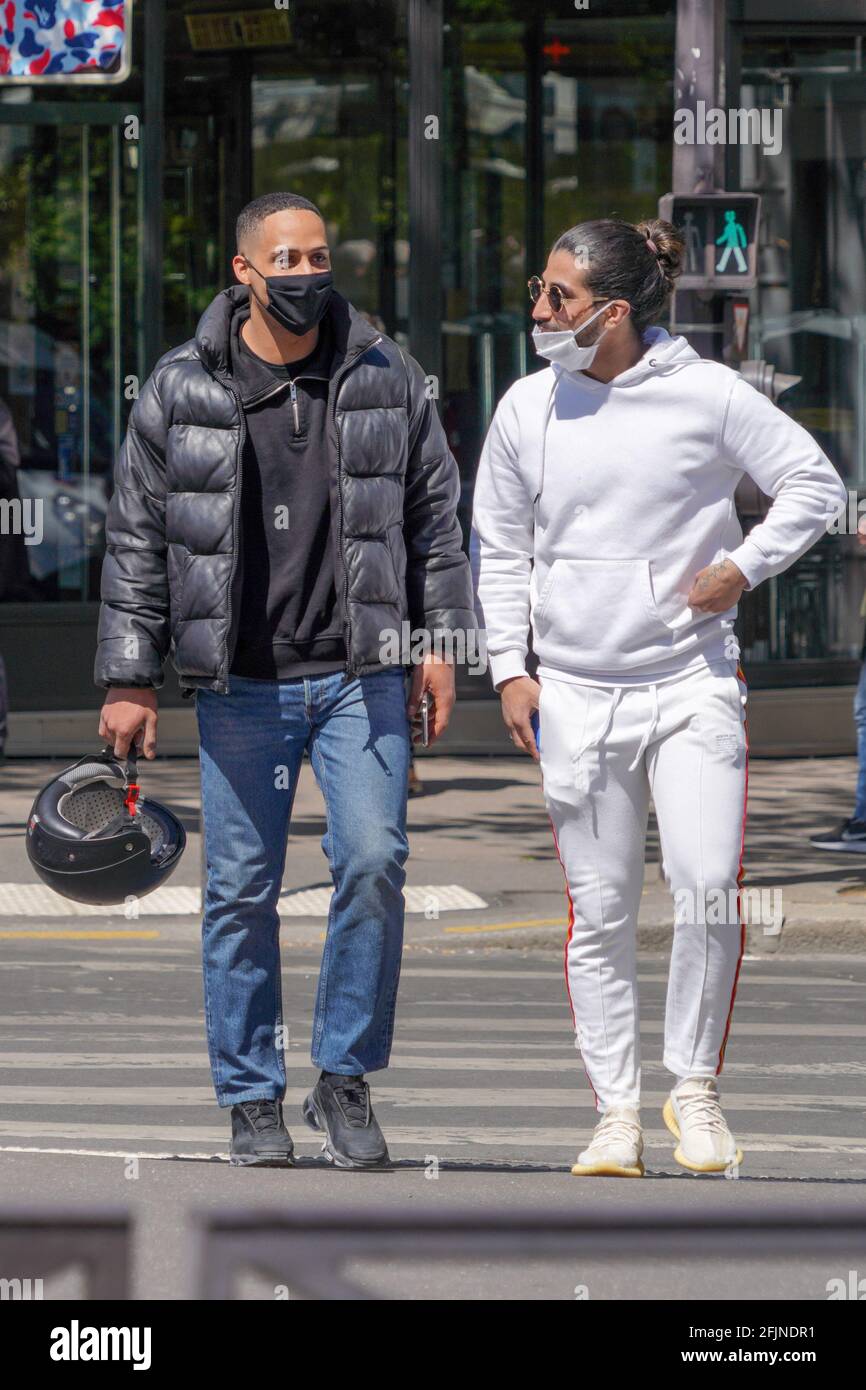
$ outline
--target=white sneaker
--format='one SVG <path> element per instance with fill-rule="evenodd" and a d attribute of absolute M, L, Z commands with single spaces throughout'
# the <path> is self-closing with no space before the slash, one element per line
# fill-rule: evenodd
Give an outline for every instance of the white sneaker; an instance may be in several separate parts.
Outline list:
<path fill-rule="evenodd" d="M 602 1175 L 624 1177 L 641 1177 L 645 1174 L 642 1159 L 643 1141 L 638 1109 L 627 1106 L 620 1106 L 607 1109 L 596 1127 L 590 1145 L 581 1153 L 571 1171 L 573 1175 Z"/>
<path fill-rule="evenodd" d="M 671 1093 L 663 1108 L 663 1119 L 668 1128 L 679 1142 L 673 1154 L 677 1162 L 694 1172 L 719 1172 L 743 1163 L 743 1151 L 738 1148 L 720 1108 L 717 1084 L 714 1077 L 690 1077 L 679 1083 Z"/>

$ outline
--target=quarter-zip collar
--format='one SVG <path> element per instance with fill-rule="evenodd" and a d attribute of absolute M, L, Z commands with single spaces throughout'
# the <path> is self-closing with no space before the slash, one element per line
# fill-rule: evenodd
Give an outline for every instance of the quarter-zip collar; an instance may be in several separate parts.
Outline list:
<path fill-rule="evenodd" d="M 320 326 L 317 344 L 309 358 L 300 363 L 296 375 L 290 362 L 285 364 L 286 372 L 275 372 L 242 341 L 243 326 L 249 319 L 249 309 L 241 307 L 232 317 L 230 329 L 232 371 L 245 409 L 251 409 L 265 401 L 291 390 L 294 401 L 293 381 L 308 379 L 330 380 L 334 355 L 332 332 L 327 315 Z"/>

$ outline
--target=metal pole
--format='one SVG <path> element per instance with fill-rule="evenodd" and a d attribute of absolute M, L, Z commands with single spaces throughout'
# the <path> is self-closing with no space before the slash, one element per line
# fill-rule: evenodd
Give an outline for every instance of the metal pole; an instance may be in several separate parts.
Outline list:
<path fill-rule="evenodd" d="M 443 21 L 441 0 L 409 0 L 408 15 L 409 62 L 409 139 L 408 166 L 410 259 L 409 268 L 409 327 L 410 349 L 428 375 L 441 379 L 442 363 L 441 319 L 441 150 Z M 434 139 L 431 117 L 440 122 Z"/>
<path fill-rule="evenodd" d="M 112 425 L 111 438 L 112 458 L 116 458 L 121 443 L 121 411 L 123 374 L 121 357 L 122 269 L 121 130 L 119 124 L 115 123 L 109 128 L 110 154 L 110 235 L 111 239 L 112 327 L 111 370 L 112 391 L 111 410 Z"/>
<path fill-rule="evenodd" d="M 88 125 L 82 125 L 81 130 L 81 221 L 80 229 L 81 245 L 81 356 L 80 475 L 84 497 L 88 496 L 91 467 L 91 302 L 90 279 L 91 270 L 90 247 L 90 208 L 91 188 L 90 131 Z M 81 558 L 79 565 L 79 591 L 86 602 L 89 597 L 87 586 L 88 582 L 86 512 L 82 513 Z"/>
<path fill-rule="evenodd" d="M 691 110 L 697 117 L 699 101 L 706 111 L 724 101 L 725 52 L 724 47 L 726 0 L 678 0 L 677 12 L 674 92 L 674 111 Z M 673 148 L 673 191 L 681 193 L 702 193 L 725 188 L 725 148 L 722 144 L 675 144 Z"/>
<path fill-rule="evenodd" d="M 161 352 L 163 339 L 163 280 L 164 264 L 163 241 L 164 89 L 165 46 L 165 0 L 148 0 L 144 13 L 145 32 L 144 87 L 142 142 L 143 259 L 144 321 L 143 327 L 145 372 L 150 372 Z"/>
<path fill-rule="evenodd" d="M 678 0 L 677 13 L 674 88 L 674 111 L 689 110 L 695 114 L 696 124 L 700 113 L 720 104 L 724 97 L 726 0 Z M 725 188 L 725 146 L 719 145 L 673 143 L 672 192 L 683 193 L 703 193 Z M 684 290 L 673 295 L 672 316 L 681 323 L 687 322 L 694 326 L 707 322 L 708 334 L 696 332 L 693 345 L 702 356 L 715 358 L 717 345 L 708 326 L 721 323 L 723 298 L 710 292 Z"/>

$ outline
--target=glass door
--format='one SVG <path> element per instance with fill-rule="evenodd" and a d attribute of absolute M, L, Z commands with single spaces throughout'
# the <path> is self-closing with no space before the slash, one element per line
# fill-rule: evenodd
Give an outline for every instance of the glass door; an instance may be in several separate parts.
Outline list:
<path fill-rule="evenodd" d="M 110 474 L 142 372 L 137 110 L 126 103 L 39 103 L 0 101 L 0 203 L 5 233 L 0 248 L 0 412 L 5 423 L 4 494 L 21 497 L 23 525 L 41 536 L 40 542 L 18 544 L 16 565 L 3 567 L 2 599 L 89 602 L 97 598 Z"/>

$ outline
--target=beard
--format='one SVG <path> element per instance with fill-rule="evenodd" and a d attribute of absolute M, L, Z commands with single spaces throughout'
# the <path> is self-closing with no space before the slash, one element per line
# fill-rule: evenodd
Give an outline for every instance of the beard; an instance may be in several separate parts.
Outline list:
<path fill-rule="evenodd" d="M 605 330 L 605 325 L 603 319 L 599 319 L 589 325 L 584 329 L 580 329 L 573 330 L 576 334 L 578 345 L 582 347 L 589 347 L 598 342 Z"/>

